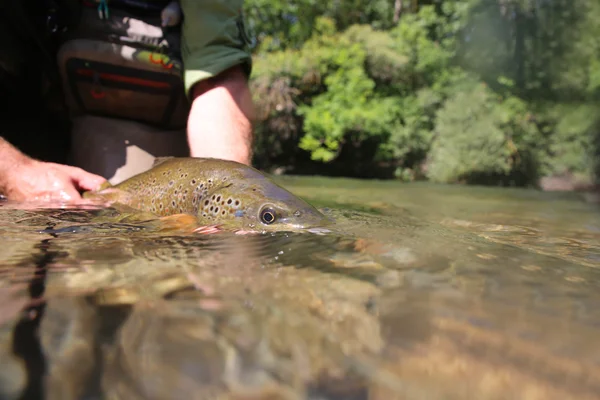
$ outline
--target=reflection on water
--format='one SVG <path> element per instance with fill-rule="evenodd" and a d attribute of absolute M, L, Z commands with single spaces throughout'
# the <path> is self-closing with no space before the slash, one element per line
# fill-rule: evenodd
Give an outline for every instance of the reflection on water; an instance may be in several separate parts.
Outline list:
<path fill-rule="evenodd" d="M 337 221 L 334 232 L 326 235 L 281 233 L 241 236 L 225 233 L 203 235 L 157 231 L 151 222 L 109 221 L 117 215 L 112 209 L 42 209 L 5 203 L 0 208 L 2 244 L 0 279 L 0 398 L 99 399 L 460 399 L 600 399 L 600 212 L 571 193 L 559 195 L 529 191 L 339 180 L 282 178 L 283 185 L 322 208 Z"/>

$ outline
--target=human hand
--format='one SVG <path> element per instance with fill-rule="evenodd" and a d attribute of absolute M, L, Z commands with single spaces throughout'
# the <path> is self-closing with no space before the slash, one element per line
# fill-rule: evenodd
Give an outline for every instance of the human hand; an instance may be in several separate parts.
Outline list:
<path fill-rule="evenodd" d="M 80 168 L 59 164 L 28 159 L 24 162 L 14 165 L 2 180 L 3 193 L 8 200 L 21 201 L 55 201 L 76 202 L 81 201 L 82 197 L 79 191 L 95 190 L 106 181 L 103 177 L 89 173 Z"/>

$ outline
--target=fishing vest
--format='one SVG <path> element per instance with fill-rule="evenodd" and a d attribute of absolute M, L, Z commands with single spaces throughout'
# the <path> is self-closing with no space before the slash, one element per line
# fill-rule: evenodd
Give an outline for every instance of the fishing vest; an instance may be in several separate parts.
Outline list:
<path fill-rule="evenodd" d="M 166 129 L 182 129 L 186 126 L 189 109 L 189 102 L 185 94 L 180 46 L 180 26 L 161 28 L 161 11 L 170 1 L 113 0 L 109 2 L 100 0 L 78 0 L 77 20 L 62 34 L 57 53 L 57 62 L 68 112 L 72 117 L 91 115 L 135 121 Z"/>

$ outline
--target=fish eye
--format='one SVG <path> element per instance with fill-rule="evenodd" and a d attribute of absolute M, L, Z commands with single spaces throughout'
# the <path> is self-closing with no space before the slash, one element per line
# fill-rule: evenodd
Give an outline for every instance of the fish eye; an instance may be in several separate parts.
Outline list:
<path fill-rule="evenodd" d="M 275 211 L 269 208 L 264 208 L 260 213 L 260 218 L 263 223 L 268 225 L 273 223 L 276 219 L 276 216 Z"/>

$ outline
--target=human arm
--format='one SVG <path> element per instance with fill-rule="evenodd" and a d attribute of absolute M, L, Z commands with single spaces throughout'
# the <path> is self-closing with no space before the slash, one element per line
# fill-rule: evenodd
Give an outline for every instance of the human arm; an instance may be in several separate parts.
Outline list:
<path fill-rule="evenodd" d="M 252 62 L 249 47 L 250 41 L 244 27 L 245 23 L 241 11 L 243 7 L 243 0 L 229 0 L 225 1 L 207 0 L 202 2 L 193 0 L 181 0 L 180 4 L 185 17 L 182 32 L 182 51 L 186 92 L 191 102 L 187 131 L 188 143 L 192 157 L 209 157 L 233 160 L 250 165 L 252 153 L 252 121 L 254 117 L 254 107 L 248 83 Z"/>
<path fill-rule="evenodd" d="M 82 199 L 79 190 L 95 190 L 106 180 L 102 177 L 89 173 L 79 168 L 59 164 L 40 161 L 29 157 L 21 152 L 0 136 L 0 192 L 10 200 L 19 201 L 51 201 L 55 200 L 68 201 L 77 201 Z"/>
<path fill-rule="evenodd" d="M 226 71 L 216 78 L 197 83 L 192 89 L 192 103 L 189 115 L 187 131 L 191 157 L 207 157 L 227 159 L 250 165 L 252 154 L 252 126 L 251 121 L 254 110 L 252 101 L 246 78 L 240 67 L 236 67 Z"/>

